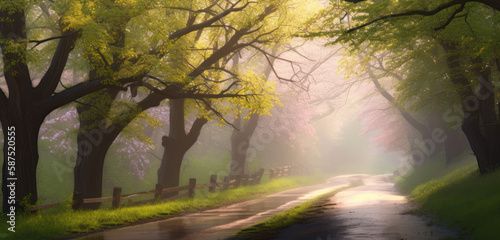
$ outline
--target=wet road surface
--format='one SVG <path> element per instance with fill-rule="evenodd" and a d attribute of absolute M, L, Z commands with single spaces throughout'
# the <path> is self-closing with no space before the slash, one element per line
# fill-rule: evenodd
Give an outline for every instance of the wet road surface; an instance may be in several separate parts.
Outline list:
<path fill-rule="evenodd" d="M 205 240 L 216 239 L 222 239 L 231 235 L 242 229 L 253 225 L 268 218 L 277 213 L 293 207 L 307 200 L 340 187 L 347 186 L 353 178 L 359 178 L 361 175 L 344 175 L 328 179 L 326 183 L 286 191 L 270 195 L 266 197 L 247 201 L 220 208 L 214 209 L 172 218 L 160 221 L 148 223 L 106 231 L 80 238 L 87 240 L 111 240 L 146 239 L 150 240 L 161 239 L 201 239 Z"/>
<path fill-rule="evenodd" d="M 406 198 L 395 191 L 394 184 L 388 181 L 389 175 L 377 175 L 375 176 L 367 176 L 363 179 L 364 185 L 343 191 L 330 198 L 329 205 L 324 207 L 325 211 L 310 217 L 306 223 L 293 225 L 281 232 L 277 239 L 285 239 L 290 240 L 301 239 L 324 240 L 351 239 L 417 239 L 441 239 L 445 238 L 462 239 L 456 232 L 434 225 L 431 219 L 407 214 L 402 214 L 414 207 L 406 202 Z"/>

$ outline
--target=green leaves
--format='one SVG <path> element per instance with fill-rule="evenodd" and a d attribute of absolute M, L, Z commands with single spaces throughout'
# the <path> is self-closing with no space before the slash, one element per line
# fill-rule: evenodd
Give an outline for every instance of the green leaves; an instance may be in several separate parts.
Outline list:
<path fill-rule="evenodd" d="M 404 1 L 365 1 L 355 4 L 341 2 L 332 4 L 322 14 L 322 28 L 318 29 L 316 36 L 326 36 L 331 38 L 330 44 L 341 44 L 347 47 L 343 68 L 347 69 L 352 74 L 362 75 L 365 70 L 357 65 L 371 64 L 376 67 L 376 73 L 382 78 L 392 78 L 397 84 L 394 89 L 398 102 L 403 106 L 407 106 L 414 110 L 444 110 L 452 104 L 460 104 L 457 95 L 457 88 L 450 82 L 450 71 L 461 71 L 457 69 L 449 69 L 445 59 L 452 54 L 462 57 L 463 63 L 462 69 L 467 69 L 471 85 L 478 86 L 477 77 L 470 75 L 471 71 L 470 59 L 478 57 L 491 60 L 499 56 L 497 39 L 500 39 L 498 24 L 500 20 L 494 10 L 478 3 L 467 3 L 462 11 L 457 14 L 453 15 L 456 11 L 461 9 L 459 4 L 432 14 L 423 14 L 438 8 L 443 2 L 429 1 Z M 447 42 L 453 42 L 456 46 L 456 50 L 444 52 L 442 44 Z M 380 20 L 351 32 L 346 31 L 376 20 Z M 358 60 L 359 55 L 368 56 L 363 60 Z M 399 75 L 401 79 L 393 78 L 393 74 Z M 392 14 L 397 17 L 383 18 Z M 441 26 L 445 26 L 442 30 L 435 30 Z M 452 15 L 454 18 L 448 21 Z"/>

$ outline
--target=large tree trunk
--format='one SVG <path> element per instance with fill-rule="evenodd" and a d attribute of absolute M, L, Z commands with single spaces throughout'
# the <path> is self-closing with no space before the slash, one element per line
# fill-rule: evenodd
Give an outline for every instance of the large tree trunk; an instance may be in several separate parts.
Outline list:
<path fill-rule="evenodd" d="M 15 212 L 21 210 L 18 203 L 28 196 L 28 203 L 35 204 L 37 200 L 36 170 L 39 158 L 38 153 L 38 134 L 42 122 L 47 113 L 33 107 L 33 101 L 36 100 L 26 59 L 26 48 L 25 41 L 26 37 L 24 12 L 14 10 L 10 11 L 6 9 L 0 9 L 0 17 L 5 20 L 0 21 L 0 33 L 4 39 L 0 43 L 2 50 L 4 77 L 9 89 L 8 99 L 3 90 L 0 90 L 0 119 L 2 126 L 4 138 L 2 176 L 3 212 L 9 212 L 11 207 L 15 207 Z M 15 45 L 10 42 L 15 42 Z"/>
<path fill-rule="evenodd" d="M 105 120 L 104 114 L 110 111 L 112 101 L 120 91 L 108 89 L 94 93 L 82 100 L 83 104 L 77 106 L 78 117 L 79 117 L 80 130 L 77 136 L 77 157 L 74 169 L 74 188 L 73 199 L 88 198 L 100 198 L 102 195 L 102 182 L 104 161 L 107 151 L 118 134 L 109 134 L 113 128 L 108 129 L 104 126 Z M 98 209 L 101 203 L 92 203 L 90 204 L 84 204 L 83 208 L 88 209 Z M 95 72 L 91 71 L 89 74 L 90 77 L 95 77 Z M 99 109 L 97 113 L 94 110 Z"/>
<path fill-rule="evenodd" d="M 465 117 L 462 128 L 468 139 L 472 149 L 477 159 L 479 169 L 482 174 L 487 173 L 492 171 L 500 165 L 500 127 L 498 123 L 498 117 L 495 108 L 495 96 L 491 73 L 490 69 L 483 64 L 481 59 L 472 59 L 475 64 L 473 71 L 480 80 L 480 85 L 478 95 L 472 95 L 476 103 L 471 103 L 470 99 L 464 98 L 464 111 L 468 116 Z"/>
<path fill-rule="evenodd" d="M 189 148 L 183 140 L 176 139 L 177 141 L 164 136 L 162 139 L 162 145 L 164 148 L 164 153 L 162 159 L 162 161 L 157 173 L 158 175 L 158 184 L 162 185 L 163 188 L 167 188 L 179 186 L 180 177 L 180 173 L 182 161 L 185 154 Z M 173 196 L 178 194 L 176 192 L 174 193 L 165 194 L 163 197 L 168 197 Z"/>
<path fill-rule="evenodd" d="M 476 157 L 479 169 L 482 174 L 489 172 L 496 168 L 499 164 L 500 150 L 500 142 L 498 138 L 500 137 L 500 130 L 497 123 L 498 119 L 495 110 L 495 97 L 490 70 L 478 59 L 471 60 L 476 64 L 473 68 L 474 73 L 480 78 L 481 82 L 478 96 L 473 92 L 470 82 L 464 74 L 461 57 L 457 52 L 457 44 L 452 42 L 442 42 L 443 49 L 447 52 L 446 60 L 450 73 L 450 77 L 462 101 L 462 106 L 464 113 L 464 120 L 462 124 L 462 128 Z"/>
<path fill-rule="evenodd" d="M 482 174 L 487 173 L 491 167 L 490 162 L 488 158 L 489 153 L 488 144 L 486 139 L 481 132 L 479 128 L 479 121 L 475 119 L 471 118 L 465 118 L 462 125 L 462 129 L 465 134 L 466 135 L 471 148 L 476 157 L 479 169 Z"/>
<path fill-rule="evenodd" d="M 87 130 L 82 133 L 78 134 L 78 152 L 77 159 L 74 170 L 74 198 L 98 198 L 102 197 L 102 186 L 104 162 L 107 152 L 121 130 L 106 128 L 94 128 L 90 130 Z M 83 208 L 88 209 L 99 209 L 100 203 L 83 204 Z"/>
<path fill-rule="evenodd" d="M 14 194 L 15 198 L 16 211 L 23 210 L 18 204 L 27 197 L 28 203 L 34 205 L 38 199 L 37 190 L 36 171 L 39 158 L 38 151 L 38 136 L 40 127 L 43 120 L 38 116 L 30 114 L 35 112 L 35 110 L 30 111 L 24 111 L 17 114 L 11 114 L 7 116 L 7 120 L 2 126 L 4 136 L 2 178 L 3 206 L 3 212 L 8 212 L 10 207 L 14 205 L 12 201 Z"/>
<path fill-rule="evenodd" d="M 102 187 L 103 173 L 105 158 L 110 147 L 120 133 L 136 116 L 140 114 L 140 111 L 136 111 L 125 118 L 118 124 L 112 124 L 108 126 L 101 125 L 92 127 L 96 121 L 103 123 L 103 119 L 99 120 L 89 118 L 85 114 L 93 105 L 93 101 L 88 101 L 86 105 L 80 105 L 77 109 L 80 116 L 80 131 L 77 138 L 77 142 L 78 150 L 77 159 L 74 170 L 74 198 L 98 198 L 102 197 Z M 163 100 L 163 96 L 150 95 L 138 103 L 138 107 L 143 111 L 156 106 Z M 97 93 L 100 95 L 107 94 L 107 96 L 114 98 L 118 92 L 114 90 L 107 90 Z M 86 204 L 82 208 L 91 209 L 96 209 L 101 205 L 98 203 Z M 110 104 L 107 109 L 101 105 L 101 110 L 109 111 Z M 91 97 L 92 100 L 100 101 L 99 97 Z"/>
<path fill-rule="evenodd" d="M 481 57 L 472 59 L 473 65 L 473 71 L 480 81 L 479 91 L 477 95 L 479 102 L 479 113 L 481 121 L 482 132 L 487 142 L 487 156 L 489 164 L 488 170 L 491 171 L 500 165 L 500 130 L 499 117 L 496 112 L 495 95 L 491 69 L 488 65 L 484 63 Z"/>
<path fill-rule="evenodd" d="M 183 158 L 186 152 L 192 147 L 199 137 L 202 128 L 208 121 L 204 118 L 197 118 L 193 124 L 188 134 L 187 135 L 185 130 L 184 107 L 185 99 L 170 99 L 170 117 L 169 119 L 170 123 L 168 136 L 164 136 L 162 139 L 162 144 L 164 148 L 164 153 L 160 167 L 157 172 L 158 178 L 158 183 L 164 188 L 175 187 L 179 185 L 180 171 Z M 162 197 L 168 197 L 176 195 L 178 193 L 172 193 L 166 194 Z"/>
<path fill-rule="evenodd" d="M 27 198 L 29 204 L 35 204 L 38 199 L 36 179 L 36 171 L 39 158 L 38 151 L 38 136 L 41 125 L 44 119 L 54 108 L 37 102 L 45 98 L 47 93 L 52 93 L 55 88 L 53 80 L 58 82 L 67 59 L 67 55 L 72 49 L 70 42 L 77 39 L 72 36 L 60 41 L 52 62 L 59 60 L 58 64 L 52 64 L 43 77 L 37 87 L 33 87 L 27 63 L 26 52 L 26 19 L 23 11 L 6 8 L 0 9 L 0 32 L 3 39 L 0 43 L 2 54 L 4 78 L 8 88 L 9 97 L 0 89 L 0 119 L 4 136 L 2 176 L 3 212 L 10 212 L 10 207 L 14 207 L 13 198 L 15 194 L 15 205 L 19 206 L 19 202 Z M 15 212 L 23 209 L 16 207 Z"/>
<path fill-rule="evenodd" d="M 246 157 L 248 149 L 250 146 L 250 141 L 257 126 L 260 116 L 257 114 L 252 114 L 245 127 L 242 126 L 242 120 L 240 116 L 235 119 L 234 126 L 238 129 L 234 129 L 231 138 L 231 159 L 230 174 L 230 178 L 234 178 L 235 176 L 245 174 Z"/>
<path fill-rule="evenodd" d="M 240 114 L 238 114 L 233 125 L 237 128 L 233 130 L 231 137 L 231 153 L 230 178 L 235 178 L 235 176 L 244 174 L 246 170 L 247 151 L 250 146 L 250 141 L 254 133 L 260 119 L 260 115 L 256 114 L 251 114 L 250 118 L 247 122 L 246 126 L 243 126 L 242 120 Z M 269 79 L 270 74 L 272 70 L 272 66 L 276 59 L 272 57 L 266 66 L 263 72 L 265 79 Z M 239 59 L 239 55 L 235 54 L 233 58 L 233 67 L 238 69 Z M 271 56 L 275 56 L 280 45 L 276 45 L 272 50 Z"/>

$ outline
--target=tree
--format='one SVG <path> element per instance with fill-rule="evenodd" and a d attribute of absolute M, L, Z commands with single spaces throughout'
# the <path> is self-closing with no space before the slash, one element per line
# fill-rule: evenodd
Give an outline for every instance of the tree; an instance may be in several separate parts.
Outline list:
<path fill-rule="evenodd" d="M 116 79 L 112 85 L 108 78 L 90 79 L 61 91 L 57 90 L 63 72 L 71 52 L 74 48 L 77 40 L 81 37 L 81 33 L 77 27 L 68 25 L 66 20 L 71 17 L 71 12 L 67 10 L 73 1 L 62 3 L 56 3 L 55 16 L 59 20 L 55 25 L 58 35 L 41 40 L 37 40 L 27 37 L 36 32 L 37 22 L 31 19 L 29 13 L 35 11 L 36 6 L 28 2 L 10 1 L 3 1 L 0 6 L 0 32 L 1 36 L 0 45 L 2 49 L 4 79 L 7 84 L 7 94 L 3 89 L 0 93 L 0 121 L 4 130 L 10 129 L 11 134 L 15 134 L 15 149 L 9 149 L 8 144 L 4 144 L 4 161 L 2 171 L 3 211 L 6 212 L 9 208 L 8 198 L 10 194 L 6 186 L 11 182 L 7 178 L 14 178 L 16 186 L 16 199 L 17 203 L 26 197 L 31 205 L 37 201 L 36 170 L 38 159 L 37 141 L 40 127 L 44 119 L 50 112 L 83 96 L 107 87 L 113 87 L 117 84 L 130 82 L 130 79 Z M 56 50 L 47 57 L 50 61 L 41 79 L 33 79 L 30 71 L 37 51 L 43 45 L 47 49 L 54 46 Z M 57 41 L 57 45 L 43 44 L 50 41 Z M 8 143 L 8 134 L 4 134 L 4 142 Z M 15 167 L 11 172 L 8 166 Z M 40 33 L 42 37 L 48 33 Z"/>
<path fill-rule="evenodd" d="M 400 12 L 401 13 L 382 15 L 384 16 L 378 16 L 374 19 L 353 28 L 347 30 L 347 32 L 352 32 L 370 25 L 380 21 L 388 20 L 392 18 L 408 17 L 417 15 L 426 16 L 433 16 L 451 9 L 455 10 L 449 16 L 443 24 L 438 27 L 435 27 L 434 30 L 439 30 L 444 28 L 451 23 L 454 19 L 460 17 L 456 15 L 464 11 L 465 7 L 467 3 L 472 3 L 476 2 L 481 3 L 494 9 L 497 11 L 500 11 L 500 2 L 493 0 L 452 0 L 441 4 L 430 10 L 428 9 L 427 5 L 423 4 L 420 5 L 416 4 L 417 8 L 421 9 L 412 9 Z M 346 2 L 355 3 L 363 2 L 366 0 L 345 0 Z M 458 5 L 458 8 L 455 7 Z"/>
<path fill-rule="evenodd" d="M 162 158 L 160 167 L 158 170 L 158 181 L 157 183 L 166 188 L 178 186 L 179 184 L 180 173 L 182 161 L 185 154 L 196 142 L 201 132 L 202 127 L 209 121 L 203 117 L 197 117 L 188 132 L 186 134 L 184 107 L 185 103 L 185 99 L 173 99 L 169 101 L 170 106 L 169 131 L 169 135 L 162 138 L 162 145 L 164 148 L 164 153 Z M 166 197 L 176 195 L 176 193 L 166 194 Z"/>
<path fill-rule="evenodd" d="M 212 99 L 232 97 L 248 97 L 242 100 L 254 100 L 260 104 L 265 104 L 269 91 L 258 96 L 246 89 L 259 86 L 254 75 L 235 75 L 227 80 L 223 80 L 218 72 L 226 71 L 224 67 L 220 62 L 238 50 L 247 46 L 259 43 L 270 37 L 274 29 L 258 27 L 268 16 L 276 11 L 277 7 L 273 5 L 264 8 L 260 5 L 238 3 L 226 5 L 227 9 L 220 9 L 221 13 L 214 12 L 213 8 L 219 8 L 219 5 L 212 4 L 202 10 L 191 10 L 181 9 L 181 21 L 187 21 L 187 26 L 173 31 L 167 38 L 169 48 L 158 50 L 147 50 L 158 55 L 160 62 L 146 71 L 138 71 L 137 82 L 134 86 L 130 86 L 132 96 L 136 96 L 137 88 L 145 90 L 147 94 L 139 94 L 142 98 L 128 107 L 119 109 L 119 115 L 113 107 L 117 93 L 111 90 L 97 96 L 89 97 L 83 104 L 81 114 L 99 117 L 96 118 L 81 117 L 81 126 L 86 126 L 79 136 L 79 143 L 96 143 L 79 149 L 78 159 L 75 169 L 75 187 L 74 198 L 100 197 L 102 193 L 102 169 L 107 151 L 118 134 L 136 117 L 143 111 L 159 105 L 163 99 L 174 99 L 193 98 L 207 106 L 207 99 Z M 230 18 L 244 23 L 241 28 L 226 28 L 233 23 L 224 21 L 224 17 L 233 12 L 241 12 L 248 18 Z M 116 68 L 110 71 L 100 70 L 106 72 L 119 73 L 124 70 L 129 71 L 131 66 L 126 64 L 122 66 L 119 60 Z M 112 66 L 119 58 L 104 61 L 100 53 L 95 52 L 96 60 L 104 62 L 103 66 Z M 253 10 L 259 9 L 262 13 L 248 16 L 250 9 L 245 9 L 251 6 Z M 122 116 L 118 121 L 108 122 L 108 115 Z M 168 164 L 162 164 L 159 177 L 164 176 L 163 172 Z M 170 129 L 180 128 L 184 132 L 183 125 L 177 124 Z M 97 208 L 97 204 L 85 205 L 90 208 Z M 204 13 L 192 17 L 191 12 Z M 185 151 L 190 148 L 172 148 Z M 178 120 L 178 117 L 171 117 L 170 121 Z M 220 25 L 212 25 L 218 21 L 224 24 Z M 171 114 L 177 114 L 182 111 L 175 110 Z M 177 153 L 174 156 L 180 156 L 185 153 Z M 93 109 L 94 114 L 90 114 L 89 109 Z M 164 161 L 170 155 L 165 155 Z M 250 20 L 251 25 L 245 24 Z M 170 78 L 169 82 L 163 79 Z M 176 7 L 172 9 L 179 11 Z M 188 34 L 192 32 L 197 34 Z"/>
<path fill-rule="evenodd" d="M 366 61 L 366 73 L 380 95 L 388 101 L 390 108 L 395 109 L 398 113 L 415 131 L 410 131 L 402 128 L 406 127 L 393 118 L 390 122 L 394 122 L 396 124 L 385 124 L 377 128 L 382 128 L 385 133 L 380 133 L 378 139 L 380 143 L 385 143 L 385 147 L 392 148 L 389 145 L 393 144 L 398 145 L 396 139 L 408 138 L 410 145 L 406 147 L 413 159 L 415 165 L 418 165 L 428 158 L 436 156 L 441 150 L 444 147 L 447 164 L 452 163 L 461 153 L 468 148 L 463 144 L 466 143 L 460 134 L 456 129 L 450 129 L 444 121 L 436 115 L 438 113 L 421 111 L 413 113 L 407 109 L 384 87 L 380 81 L 385 76 L 389 76 L 397 82 L 403 81 L 404 77 L 385 68 L 383 57 L 372 56 L 367 57 L 359 56 L 359 61 Z M 436 140 L 434 136 L 442 133 L 446 137 L 445 141 L 441 141 L 441 138 Z M 378 121 L 384 122 L 381 116 L 371 116 L 378 119 Z M 399 126 L 401 128 L 397 131 L 395 126 Z M 386 138 L 392 139 L 392 141 L 386 141 Z M 417 114 L 417 117 L 412 116 Z"/>
<path fill-rule="evenodd" d="M 3 1 L 0 6 L 1 23 L 0 28 L 4 78 L 7 85 L 7 92 L 0 92 L 0 119 L 3 129 L 15 129 L 16 140 L 15 161 L 8 161 L 8 145 L 4 144 L 3 184 L 3 211 L 7 211 L 9 207 L 8 200 L 9 193 L 6 186 L 11 182 L 6 178 L 13 177 L 16 181 L 16 199 L 18 203 L 27 196 L 29 204 L 34 204 L 37 199 L 36 176 L 36 168 L 38 161 L 37 141 L 39 130 L 44 118 L 53 110 L 94 92 L 104 89 L 108 91 L 125 90 L 121 86 L 141 80 L 140 75 L 145 73 L 128 72 L 112 75 L 101 72 L 90 74 L 86 80 L 71 86 L 60 85 L 61 76 L 67 64 L 70 54 L 77 44 L 81 43 L 88 49 L 95 45 L 94 52 L 104 61 L 108 55 L 101 46 L 106 43 L 107 37 L 99 36 L 102 32 L 98 21 L 92 21 L 92 15 L 105 8 L 109 1 L 100 1 L 92 2 L 75 0 L 63 2 L 40 2 L 39 6 L 34 3 L 11 1 Z M 239 9 L 234 9 L 224 12 L 204 24 L 199 25 L 195 24 L 169 35 L 174 38 L 190 33 L 211 24 L 230 13 Z M 47 68 L 41 79 L 33 79 L 33 73 L 29 70 L 38 69 L 35 64 L 42 64 L 42 69 Z M 152 5 L 138 2 L 133 9 L 135 14 L 143 12 Z M 157 45 L 152 53 L 162 50 L 168 43 L 157 40 Z M 118 56 L 128 64 L 137 64 L 133 55 L 126 58 Z M 165 92 L 179 96 L 179 88 L 170 87 Z M 32 16 L 39 12 L 44 12 L 41 17 L 33 20 Z M 9 172 L 9 164 L 15 163 L 15 171 Z M 36 36 L 45 39 L 37 40 L 30 36 Z M 8 134 L 4 134 L 4 139 L 8 141 Z M 210 67 L 210 64 L 202 66 L 203 69 Z M 121 21 L 118 17 L 114 21 Z M 96 54 L 90 58 L 97 58 Z M 117 17 L 124 16 L 118 13 Z M 150 58 L 139 58 L 142 60 Z"/>
<path fill-rule="evenodd" d="M 217 21 L 234 11 L 239 11 L 244 9 L 235 5 L 230 6 L 219 14 L 211 9 L 214 4 L 198 11 L 202 12 L 209 12 L 206 17 L 201 19 L 201 23 L 196 23 L 196 18 L 190 11 L 196 12 L 197 10 L 189 10 L 189 3 L 181 3 L 177 6 L 162 6 L 146 9 L 148 15 L 136 11 L 137 5 L 130 5 L 126 3 L 111 3 L 93 16 L 96 23 L 103 23 L 101 28 L 102 34 L 110 36 L 108 42 L 103 42 L 99 49 L 92 46 L 87 47 L 87 55 L 91 56 L 90 60 L 91 70 L 89 75 L 104 74 L 118 75 L 123 73 L 132 72 L 132 76 L 140 82 L 130 87 L 132 97 L 136 97 L 138 87 L 145 84 L 156 90 L 150 83 L 140 83 L 148 76 L 157 80 L 149 74 L 157 63 L 151 61 L 156 59 L 156 61 L 166 57 L 178 57 L 179 52 L 177 48 L 186 42 L 185 38 L 191 33 L 199 31 L 212 25 Z M 102 193 L 102 172 L 106 154 L 111 145 L 124 128 L 143 111 L 159 105 L 161 101 L 170 96 L 171 97 L 173 86 L 169 86 L 162 91 L 158 90 L 137 103 L 131 103 L 118 99 L 119 90 L 113 89 L 108 89 L 82 100 L 78 106 L 81 131 L 78 136 L 78 153 L 74 173 L 75 177 L 74 198 L 100 197 Z M 92 204 L 84 207 L 96 208 L 100 204 Z M 173 17 L 180 11 L 184 14 L 177 18 Z M 140 47 L 141 46 L 155 46 L 149 50 Z M 165 21 L 152 21 L 152 16 Z M 109 123 L 110 115 L 118 116 Z M 173 84 L 158 79 L 161 84 Z M 181 77 L 177 74 L 173 76 L 168 76 L 174 79 Z M 163 36 L 163 32 L 172 32 L 167 36 Z M 130 24 L 141 27 L 129 28 Z M 107 54 L 100 49 L 109 49 Z M 205 62 L 205 67 L 210 67 L 210 63 Z M 135 47 L 136 51 L 131 53 L 130 49 Z M 162 7 L 168 10 L 158 12 Z M 148 34 L 154 37 L 144 39 Z M 112 9 L 122 9 L 114 13 Z M 187 22 L 184 27 L 181 22 Z M 132 31 L 132 35 L 125 34 Z M 165 44 L 160 43 L 165 40 Z"/>
<path fill-rule="evenodd" d="M 174 122 L 172 121 L 174 116 L 172 114 L 169 135 L 163 138 L 163 145 L 165 148 L 161 166 L 158 172 L 158 183 L 165 187 L 171 187 L 178 186 L 179 182 L 180 169 L 183 157 L 187 151 L 194 143 L 198 138 L 200 129 L 207 122 L 200 119 L 196 120 L 188 134 L 185 133 L 184 122 L 184 115 L 179 116 L 183 111 L 179 102 Z M 284 1 L 277 5 L 272 5 L 267 7 L 264 12 L 256 16 L 256 20 L 252 21 L 253 27 L 260 26 L 255 29 L 265 27 L 269 30 L 260 31 L 256 34 L 258 41 L 252 41 L 248 46 L 255 49 L 260 49 L 267 44 L 275 44 L 281 41 L 288 32 L 284 31 L 280 23 L 285 20 L 275 21 L 273 15 L 282 15 L 289 10 L 285 7 L 294 2 L 292 1 Z M 229 101 L 237 108 L 233 110 L 239 118 L 231 125 L 235 128 L 232 137 L 232 141 L 244 142 L 246 138 L 242 134 L 250 135 L 247 131 L 254 131 L 259 115 L 268 112 L 272 105 L 271 100 L 276 101 L 275 96 L 268 100 L 263 99 L 250 102 L 246 101 Z M 236 77 L 241 78 L 246 74 L 241 74 L 241 69 L 238 69 L 240 55 L 243 49 L 238 49 L 238 51 L 233 52 L 230 58 L 226 58 L 218 65 L 224 67 L 229 79 Z M 244 92 L 251 93 L 265 96 L 272 92 L 272 84 L 268 84 L 254 73 L 254 68 L 250 67 L 246 75 L 249 74 L 248 78 L 254 78 L 254 82 L 258 83 L 261 80 L 260 86 L 256 84 L 250 85 L 247 89 L 243 88 Z M 241 122 L 241 112 L 244 108 L 249 109 L 247 116 L 252 123 L 246 126 L 244 131 Z M 243 149 L 233 150 L 232 149 L 231 173 L 233 176 L 234 162 L 235 156 L 240 157 Z M 227 123 L 219 111 L 213 111 L 220 117 Z M 233 69 L 226 67 L 232 59 Z M 264 79 L 268 77 L 269 70 L 264 75 Z M 265 38 L 258 37 L 268 35 L 270 36 Z M 227 108 L 223 112 L 229 112 Z M 238 170 L 243 170 L 243 168 L 238 168 Z"/>
<path fill-rule="evenodd" d="M 482 173 L 490 171 L 497 166 L 498 142 L 497 137 L 498 119 L 494 106 L 495 98 L 491 85 L 499 79 L 493 79 L 492 73 L 499 70 L 493 68 L 498 57 L 497 44 L 490 40 L 498 38 L 498 20 L 494 10 L 483 5 L 472 3 L 463 6 L 468 14 L 459 16 L 452 12 L 452 18 L 464 17 L 465 21 L 446 21 L 442 28 L 434 28 L 441 23 L 442 18 L 448 19 L 451 10 L 440 11 L 429 17 L 423 17 L 412 14 L 409 18 L 388 18 L 379 24 L 369 24 L 348 32 L 344 31 L 344 20 L 348 20 L 349 28 L 351 23 L 366 23 L 379 16 L 384 16 L 385 12 L 403 12 L 410 8 L 419 6 L 414 1 L 401 1 L 394 5 L 367 2 L 343 5 L 344 12 L 340 13 L 332 8 L 330 13 L 337 12 L 326 17 L 328 24 L 337 30 L 322 34 L 330 36 L 337 34 L 336 42 L 350 43 L 353 51 L 369 46 L 370 53 L 377 53 L 387 52 L 391 54 L 387 63 L 390 69 L 401 72 L 405 80 L 397 87 L 399 97 L 404 103 L 416 108 L 438 108 L 443 114 L 443 120 L 450 125 L 449 109 L 458 104 L 462 117 L 460 122 L 478 161 L 479 168 Z M 434 9 L 438 3 L 432 3 L 424 6 Z M 346 11 L 349 19 L 343 19 Z M 489 129 L 483 132 L 482 128 Z"/>
<path fill-rule="evenodd" d="M 243 175 L 245 172 L 246 157 L 248 149 L 250 145 L 250 140 L 257 127 L 260 116 L 258 113 L 253 113 L 248 116 L 246 121 L 242 119 L 242 115 L 240 112 L 236 113 L 234 123 L 233 121 L 234 128 L 231 135 L 231 163 L 229 177 L 234 178 L 238 175 Z M 268 79 L 271 72 L 271 66 L 275 61 L 274 57 L 268 64 L 263 73 L 263 78 Z M 233 57 L 233 62 L 234 68 L 238 68 L 239 62 L 239 56 L 237 55 Z M 238 106 L 236 107 L 240 109 L 242 107 Z"/>
<path fill-rule="evenodd" d="M 323 66 L 334 56 L 337 51 L 328 52 L 323 56 L 319 54 L 310 54 L 306 55 L 300 52 L 309 52 L 314 51 L 315 44 L 306 40 L 299 40 L 295 39 L 288 43 L 276 46 L 269 51 L 259 50 L 264 56 L 266 65 L 260 67 L 267 81 L 276 81 L 278 85 L 277 90 L 280 95 L 280 102 L 285 103 L 275 107 L 270 113 L 271 116 L 252 114 L 246 120 L 237 114 L 234 121 L 235 128 L 231 136 L 231 157 L 230 178 L 246 173 L 248 160 L 256 154 L 256 150 L 263 150 L 264 146 L 275 140 L 288 141 L 284 146 L 292 148 L 297 147 L 294 143 L 297 136 L 309 136 L 315 131 L 311 124 L 316 121 L 331 114 L 335 109 L 329 102 L 338 97 L 345 89 L 335 84 L 330 86 L 324 82 L 333 83 L 334 79 L 323 79 L 319 82 L 317 78 L 325 77 L 321 71 Z M 319 111 L 326 101 L 327 110 Z M 317 89 L 321 89 L 325 92 L 317 93 Z"/>

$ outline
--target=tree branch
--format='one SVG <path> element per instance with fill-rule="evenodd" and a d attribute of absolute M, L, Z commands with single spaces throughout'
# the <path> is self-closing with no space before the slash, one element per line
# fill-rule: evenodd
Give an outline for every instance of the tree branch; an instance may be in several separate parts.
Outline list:
<path fill-rule="evenodd" d="M 53 95 L 49 97 L 36 102 L 34 104 L 35 107 L 42 108 L 44 112 L 50 112 L 55 109 L 69 103 L 74 101 L 81 97 L 105 88 L 121 87 L 125 84 L 134 82 L 138 81 L 138 77 L 133 77 L 125 78 L 117 80 L 117 83 L 107 83 L 110 79 L 102 77 L 99 78 L 80 83 Z"/>
<path fill-rule="evenodd" d="M 427 127 L 419 122 L 408 113 L 402 106 L 398 104 L 392 95 L 384 89 L 378 80 L 378 79 L 369 66 L 368 65 L 367 72 L 375 86 L 381 95 L 393 105 L 400 113 L 405 120 L 418 131 L 424 136 L 426 136 L 430 133 Z"/>
<path fill-rule="evenodd" d="M 79 31 L 74 31 L 64 35 L 66 35 L 66 37 L 60 39 L 59 43 L 55 52 L 52 58 L 51 64 L 36 88 L 37 93 L 37 97 L 39 100 L 51 96 L 54 92 L 58 84 L 63 72 L 67 62 L 70 53 L 73 49 L 76 41 L 79 37 Z"/>
<path fill-rule="evenodd" d="M 2 53 L 4 69 L 4 75 L 9 91 L 9 99 L 19 100 L 25 97 L 32 94 L 32 89 L 33 87 L 27 63 L 27 58 L 25 53 L 26 49 L 26 19 L 24 11 L 10 11 L 2 7 L 0 10 L 0 18 L 4 20 L 0 20 L 0 35 L 8 39 L 7 41 L 1 40 L 0 43 Z"/>
<path fill-rule="evenodd" d="M 402 76 L 389 70 L 384 67 L 383 63 L 382 58 L 377 57 L 373 55 L 370 56 L 374 58 L 378 61 L 379 67 L 377 67 L 369 63 L 367 63 L 367 66 L 372 68 L 381 70 L 395 78 L 399 81 L 403 81 L 404 80 Z"/>
<path fill-rule="evenodd" d="M 200 30 L 206 27 L 208 27 L 219 20 L 233 12 L 236 12 L 241 11 L 247 7 L 250 3 L 249 1 L 248 3 L 247 3 L 241 7 L 235 7 L 236 3 L 231 6 L 232 7 L 228 9 L 203 22 L 196 24 L 190 25 L 176 31 L 169 35 L 168 39 L 171 40 L 177 39 L 192 32 Z M 158 51 L 155 47 L 155 49 L 154 49 L 149 53 L 154 54 Z"/>
<path fill-rule="evenodd" d="M 60 36 L 57 36 L 44 39 L 40 40 L 29 40 L 28 43 L 36 43 L 32 48 L 31 46 L 31 50 L 38 46 L 39 45 L 46 42 L 53 40 L 65 38 L 70 36 L 73 32 L 68 33 L 70 34 L 64 34 Z M 77 32 L 79 32 L 78 30 Z"/>
<path fill-rule="evenodd" d="M 442 26 L 434 28 L 432 29 L 436 31 L 444 29 L 447 26 L 455 19 L 456 15 L 464 10 L 465 6 L 465 3 L 462 3 L 459 8 L 455 10 L 452 14 Z"/>
<path fill-rule="evenodd" d="M 456 5 L 464 5 L 468 2 L 471 2 L 467 0 L 454 0 L 447 3 L 442 4 L 440 5 L 434 9 L 429 11 L 423 10 L 413 10 L 401 13 L 391 14 L 380 17 L 363 24 L 360 25 L 356 27 L 346 30 L 346 34 L 360 29 L 373 24 L 380 21 L 392 18 L 396 18 L 416 15 L 427 16 L 432 16 L 446 9 Z M 352 2 L 356 3 L 361 1 L 356 1 L 352 0 L 354 1 L 349 1 L 347 2 Z"/>
<path fill-rule="evenodd" d="M 188 134 L 187 135 L 187 143 L 189 147 L 193 146 L 196 141 L 197 141 L 199 136 L 201 132 L 202 127 L 209 121 L 203 117 L 200 117 L 195 120 Z"/>
<path fill-rule="evenodd" d="M 212 107 L 210 103 L 204 99 L 197 99 L 203 102 L 206 106 L 209 109 L 227 124 L 231 126 L 235 129 L 238 130 L 235 125 L 226 120 L 222 114 Z"/>

